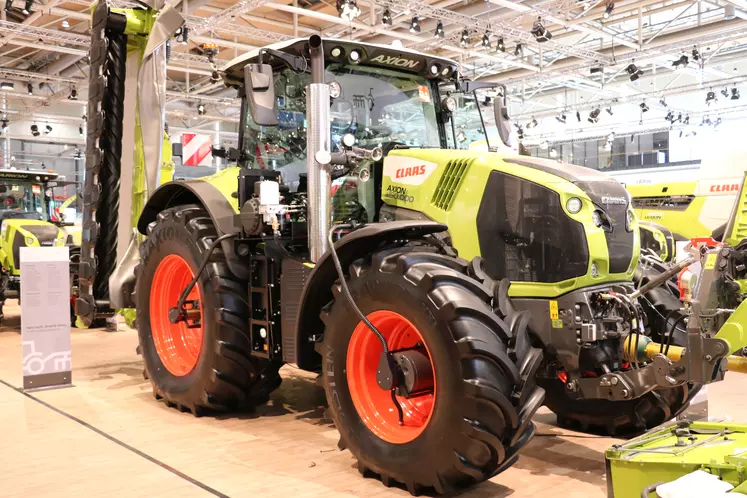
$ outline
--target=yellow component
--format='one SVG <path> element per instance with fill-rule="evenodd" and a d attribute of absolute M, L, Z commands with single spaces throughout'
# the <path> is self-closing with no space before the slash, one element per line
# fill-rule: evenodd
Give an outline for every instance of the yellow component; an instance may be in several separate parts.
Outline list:
<path fill-rule="evenodd" d="M 747 373 L 747 357 L 742 357 L 731 355 L 727 357 L 727 367 L 729 371 L 743 373 Z M 658 354 L 666 348 L 660 343 L 651 341 L 646 344 L 644 351 L 647 358 L 651 358 Z M 667 352 L 666 356 L 673 361 L 676 362 L 680 360 L 686 352 L 685 348 L 678 346 L 670 346 Z M 623 346 L 623 358 L 627 361 L 631 361 L 630 355 L 628 354 L 631 338 L 635 341 L 635 337 L 631 335 L 626 340 Z"/>
<path fill-rule="evenodd" d="M 558 306 L 558 302 L 554 300 L 550 300 L 549 302 L 550 318 L 552 320 L 557 320 L 559 319 Z"/>
<path fill-rule="evenodd" d="M 556 319 L 555 320 L 551 320 L 551 324 L 552 328 L 563 328 L 563 324 L 562 320 Z"/>
<path fill-rule="evenodd" d="M 717 258 L 717 254 L 716 253 L 712 253 L 707 255 L 707 257 L 704 268 L 706 270 L 714 269 L 715 267 L 716 262 Z"/>

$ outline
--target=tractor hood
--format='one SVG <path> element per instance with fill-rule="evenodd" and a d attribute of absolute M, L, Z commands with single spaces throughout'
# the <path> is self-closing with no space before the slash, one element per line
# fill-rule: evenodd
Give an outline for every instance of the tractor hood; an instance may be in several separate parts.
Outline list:
<path fill-rule="evenodd" d="M 0 254 L 3 266 L 12 274 L 16 276 L 20 274 L 20 247 L 57 247 L 65 245 L 65 234 L 59 227 L 51 223 L 45 221 L 13 218 L 3 220 L 0 226 Z"/>

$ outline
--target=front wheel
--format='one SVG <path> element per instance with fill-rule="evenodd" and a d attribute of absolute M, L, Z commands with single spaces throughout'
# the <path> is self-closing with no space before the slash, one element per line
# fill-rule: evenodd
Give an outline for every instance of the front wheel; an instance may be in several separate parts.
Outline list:
<path fill-rule="evenodd" d="M 358 460 L 360 472 L 378 474 L 385 485 L 402 482 L 412 494 L 425 487 L 433 488 L 439 493 L 486 480 L 514 463 L 520 451 L 535 432 L 530 418 L 542 402 L 543 394 L 525 370 L 531 366 L 510 347 L 515 339 L 507 326 L 490 308 L 491 295 L 480 283 L 466 275 L 467 262 L 433 253 L 412 251 L 400 248 L 375 254 L 370 263 L 360 259 L 350 267 L 349 288 L 357 304 L 384 336 L 390 351 L 405 350 L 412 353 L 419 390 L 408 397 L 397 396 L 396 401 L 404 414 L 401 425 L 391 392 L 380 389 L 375 378 L 383 347 L 339 292 L 339 283 L 334 287 L 335 300 L 321 313 L 325 326 L 324 339 L 319 350 L 323 357 L 323 378 L 332 417 L 341 435 L 341 445 L 349 449 Z"/>

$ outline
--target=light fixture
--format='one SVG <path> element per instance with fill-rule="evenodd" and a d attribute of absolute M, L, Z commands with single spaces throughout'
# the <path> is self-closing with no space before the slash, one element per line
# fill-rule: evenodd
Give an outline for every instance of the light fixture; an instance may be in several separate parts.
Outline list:
<path fill-rule="evenodd" d="M 40 135 L 40 133 L 36 124 L 34 124 L 30 126 L 30 129 L 33 136 L 36 137 Z"/>
<path fill-rule="evenodd" d="M 566 115 L 563 113 L 556 116 L 556 120 L 559 122 L 563 124 L 566 124 Z"/>
<path fill-rule="evenodd" d="M 716 102 L 718 101 L 715 92 L 711 90 L 710 89 L 707 93 L 705 103 L 710 106 L 711 104 Z"/>
<path fill-rule="evenodd" d="M 581 116 L 579 111 L 576 111 L 576 115 L 578 123 L 579 122 L 581 122 Z"/>
<path fill-rule="evenodd" d="M 633 62 L 626 67 L 626 71 L 629 75 L 630 81 L 635 81 L 639 79 L 639 78 L 643 73 L 643 71 L 638 68 L 637 67 Z"/>
<path fill-rule="evenodd" d="M 736 7 L 732 4 L 726 4 L 724 7 L 724 19 L 727 20 L 733 20 L 736 16 Z"/>
<path fill-rule="evenodd" d="M 357 5 L 356 0 L 337 0 L 337 8 L 340 18 L 341 18 L 349 22 L 351 22 L 361 14 L 360 8 Z"/>
<path fill-rule="evenodd" d="M 211 83 L 218 83 L 220 80 L 221 79 L 219 74 L 217 70 L 215 69 L 213 69 L 211 73 L 211 75 L 210 79 Z"/>
<path fill-rule="evenodd" d="M 499 37 L 496 43 L 496 51 L 498 51 L 505 52 L 505 48 L 504 39 L 501 37 L 500 39 Z"/>
<path fill-rule="evenodd" d="M 69 21 L 67 19 L 63 19 L 61 23 L 61 27 L 65 29 L 69 29 L 70 27 Z"/>
<path fill-rule="evenodd" d="M 602 73 L 603 71 L 603 67 L 601 66 L 592 66 L 590 69 L 590 75 Z"/>
<path fill-rule="evenodd" d="M 731 100 L 737 100 L 740 98 L 740 94 L 738 88 L 734 87 L 731 90 Z"/>
<path fill-rule="evenodd" d="M 713 122 L 714 129 L 720 125 L 722 121 L 722 118 L 720 116 Z"/>
<path fill-rule="evenodd" d="M 514 51 L 514 55 L 517 57 L 523 57 L 523 48 L 521 43 L 517 43 Z"/>
<path fill-rule="evenodd" d="M 519 125 L 517 129 L 517 135 L 520 140 L 522 140 L 524 137 L 524 132 L 523 128 Z"/>
<path fill-rule="evenodd" d="M 0 90 L 13 90 L 14 88 L 14 84 L 11 82 L 5 81 L 1 83 L 0 84 Z"/>
<path fill-rule="evenodd" d="M 674 61 L 673 61 L 671 65 L 676 69 L 681 69 L 686 68 L 689 62 L 689 58 L 685 55 L 683 54 L 680 58 Z"/>
<path fill-rule="evenodd" d="M 27 89 L 28 95 L 33 95 L 33 85 L 30 83 L 27 84 Z"/>
<path fill-rule="evenodd" d="M 685 120 L 684 118 L 683 124 L 688 125 L 689 125 L 690 121 L 690 119 L 689 115 L 686 115 Z M 681 122 L 681 113 L 678 117 Z"/>
<path fill-rule="evenodd" d="M 411 22 L 411 24 L 409 30 L 412 33 L 420 33 L 421 31 L 421 27 L 417 16 L 413 16 Z"/>
<path fill-rule="evenodd" d="M 48 123 L 45 127 L 44 134 L 48 134 L 52 132 L 53 129 Z"/>
<path fill-rule="evenodd" d="M 382 24 L 389 26 L 392 26 L 393 22 L 392 21 L 392 16 L 390 11 L 387 7 L 387 9 L 385 9 L 382 15 Z"/>
<path fill-rule="evenodd" d="M 79 129 L 79 135 L 82 136 L 84 135 L 84 131 L 82 126 L 80 126 Z"/>
<path fill-rule="evenodd" d="M 484 107 L 490 106 L 492 103 L 492 98 L 488 95 L 486 95 L 482 103 Z"/>
<path fill-rule="evenodd" d="M 536 127 L 539 124 L 533 116 L 532 119 L 528 124 L 527 122 L 526 128 L 529 129 Z"/>
<path fill-rule="evenodd" d="M 77 95 L 77 91 L 75 87 L 72 87 L 68 99 L 71 100 L 78 100 Z"/>
<path fill-rule="evenodd" d="M 613 114 L 613 112 L 611 106 L 609 106 L 610 107 L 607 107 L 606 111 L 611 117 Z"/>
<path fill-rule="evenodd" d="M 482 46 L 489 49 L 490 48 L 491 48 L 490 36 L 488 32 L 486 31 L 483 36 L 482 41 Z"/>
<path fill-rule="evenodd" d="M 443 24 L 441 21 L 439 21 L 436 28 L 435 33 L 435 37 L 438 38 L 442 39 L 446 36 L 445 35 Z"/>
<path fill-rule="evenodd" d="M 613 1 L 609 0 L 605 8 L 605 12 L 603 14 L 604 19 L 608 19 L 613 11 L 615 6 Z"/>
<path fill-rule="evenodd" d="M 642 113 L 648 112 L 649 108 L 644 100 L 639 106 L 641 110 Z"/>
<path fill-rule="evenodd" d="M 530 32 L 534 36 L 536 40 L 540 43 L 548 41 L 552 38 L 552 34 L 545 28 L 541 22 L 541 18 L 538 17 L 533 26 Z"/>
<path fill-rule="evenodd" d="M 460 45 L 465 48 L 469 46 L 470 45 L 469 34 L 468 30 L 464 29 L 461 34 L 460 41 Z"/>
<path fill-rule="evenodd" d="M 4 132 L 8 129 L 9 123 L 8 119 L 4 119 L 0 122 L 2 131 Z"/>
<path fill-rule="evenodd" d="M 671 122 L 669 123 L 674 123 L 675 119 L 674 113 L 670 110 L 669 110 L 665 117 L 665 120 Z"/>
<path fill-rule="evenodd" d="M 694 61 L 698 61 L 700 59 L 700 55 L 699 52 L 696 47 L 693 47 L 692 53 L 692 57 Z"/>
<path fill-rule="evenodd" d="M 357 49 L 353 49 L 349 54 L 349 61 L 356 64 L 360 62 L 361 58 L 361 51 Z"/>
<path fill-rule="evenodd" d="M 187 44 L 189 40 L 189 29 L 187 25 L 186 24 L 182 26 L 181 31 L 179 38 L 179 42 L 182 44 Z"/>
<path fill-rule="evenodd" d="M 667 105 L 666 101 L 664 97 L 661 97 L 659 104 L 663 107 L 667 107 Z"/>
<path fill-rule="evenodd" d="M 11 12 L 12 8 L 13 0 L 6 0 L 4 10 L 7 12 Z"/>
<path fill-rule="evenodd" d="M 589 122 L 593 124 L 597 123 L 599 119 L 599 117 L 601 110 L 598 108 L 594 108 L 590 113 L 588 119 Z"/>
<path fill-rule="evenodd" d="M 32 11 L 33 4 L 33 0 L 26 0 L 24 8 L 22 9 L 22 13 L 26 15 L 29 15 Z"/>
<path fill-rule="evenodd" d="M 726 87 L 720 92 L 726 99 L 729 95 L 729 92 L 727 88 Z"/>
<path fill-rule="evenodd" d="M 200 103 L 197 108 L 198 114 L 199 115 L 201 116 L 206 114 L 206 109 L 204 105 L 205 104 Z"/>

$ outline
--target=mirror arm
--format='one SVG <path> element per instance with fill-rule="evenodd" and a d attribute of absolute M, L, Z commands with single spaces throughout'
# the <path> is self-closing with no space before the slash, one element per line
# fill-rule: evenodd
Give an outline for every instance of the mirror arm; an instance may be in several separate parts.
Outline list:
<path fill-rule="evenodd" d="M 266 54 L 281 61 L 296 73 L 306 72 L 310 72 L 310 67 L 306 58 L 300 56 L 296 56 L 277 50 L 269 48 L 264 48 L 259 51 L 258 60 L 259 65 L 263 63 L 264 55 Z"/>

